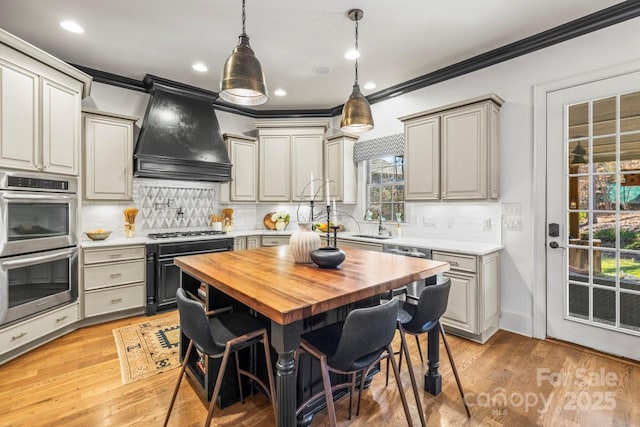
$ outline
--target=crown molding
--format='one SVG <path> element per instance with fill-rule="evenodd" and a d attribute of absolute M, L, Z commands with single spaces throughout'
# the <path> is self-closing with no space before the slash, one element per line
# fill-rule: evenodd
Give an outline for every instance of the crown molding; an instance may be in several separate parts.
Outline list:
<path fill-rule="evenodd" d="M 102 83 L 131 90 L 146 92 L 143 82 L 138 80 L 99 70 L 76 64 L 70 63 L 70 65 L 78 69 L 91 76 L 94 82 Z"/>
<path fill-rule="evenodd" d="M 366 97 L 370 104 L 376 103 L 463 75 L 554 45 L 640 16 L 640 0 L 628 0 L 605 9 L 593 13 L 545 31 L 509 44 L 484 53 L 371 94 Z M 334 117 L 342 113 L 343 104 L 324 109 L 257 110 L 230 104 L 220 100 L 215 92 L 156 76 L 148 75 L 141 81 L 78 65 L 70 64 L 93 77 L 94 81 L 134 90 L 149 92 L 150 88 L 146 86 L 147 80 L 170 87 L 190 92 L 212 100 L 215 109 L 257 119 L 277 119 L 323 117 Z"/>

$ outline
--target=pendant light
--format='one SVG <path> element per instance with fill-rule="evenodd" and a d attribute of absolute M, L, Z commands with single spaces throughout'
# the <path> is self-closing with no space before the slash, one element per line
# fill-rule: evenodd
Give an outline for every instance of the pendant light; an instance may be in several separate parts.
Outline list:
<path fill-rule="evenodd" d="M 345 132 L 360 133 L 372 130 L 374 127 L 373 119 L 369 103 L 361 92 L 358 81 L 358 60 L 356 56 L 355 63 L 355 80 L 352 93 L 347 101 L 343 106 L 341 124 L 340 122 L 341 130 Z M 353 9 L 346 12 L 349 19 L 355 22 L 355 50 L 358 51 L 358 22 L 363 16 L 363 11 L 359 9 Z"/>
<path fill-rule="evenodd" d="M 245 26 L 246 17 L 245 8 L 245 0 L 242 0 L 242 33 L 239 37 L 239 42 L 225 63 L 221 80 L 219 96 L 224 100 L 237 105 L 260 105 L 268 101 L 266 84 L 261 65 L 254 53 L 249 43 L 249 38 L 246 33 Z"/>

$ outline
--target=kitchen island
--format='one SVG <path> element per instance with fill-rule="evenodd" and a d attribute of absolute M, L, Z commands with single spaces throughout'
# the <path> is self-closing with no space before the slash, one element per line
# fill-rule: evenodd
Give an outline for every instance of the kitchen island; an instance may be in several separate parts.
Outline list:
<path fill-rule="evenodd" d="M 228 252 L 195 255 L 177 258 L 173 261 L 186 274 L 212 287 L 271 320 L 271 343 L 279 355 L 276 365 L 276 388 L 279 426 L 295 426 L 297 398 L 294 353 L 298 347 L 305 319 L 376 296 L 409 283 L 442 273 L 449 269 L 449 263 L 400 256 L 384 253 L 345 248 L 346 259 L 338 269 L 320 269 L 314 264 L 295 264 L 288 246 L 262 248 L 250 251 Z M 425 380 L 437 383 L 441 381 L 437 368 L 439 363 L 437 329 L 429 338 L 429 357 L 430 367 Z"/>

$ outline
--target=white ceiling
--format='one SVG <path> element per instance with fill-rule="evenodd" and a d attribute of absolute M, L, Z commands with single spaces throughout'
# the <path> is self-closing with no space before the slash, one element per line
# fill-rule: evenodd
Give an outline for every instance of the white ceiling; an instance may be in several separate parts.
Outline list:
<path fill-rule="evenodd" d="M 346 16 L 347 9 L 362 8 L 365 16 L 360 23 L 360 82 L 375 81 L 377 89 L 362 91 L 367 95 L 540 32 L 621 2 L 614 0 L 353 0 L 247 0 L 247 32 L 256 55 L 262 64 L 270 94 L 270 100 L 258 109 L 309 109 L 334 107 L 344 102 L 350 93 L 354 78 L 353 61 L 344 59 L 344 53 L 354 45 L 354 24 Z M 0 0 L 0 27 L 65 61 L 140 80 L 148 73 L 218 92 L 222 66 L 234 47 L 241 29 L 241 1 L 221 0 Z M 72 18 L 85 28 L 85 34 L 68 33 L 59 26 L 59 21 Z M 203 74 L 192 70 L 191 65 L 198 61 L 205 63 L 210 70 Z M 277 88 L 284 88 L 288 94 L 283 98 L 271 94 Z M 323 65 L 331 70 L 328 74 L 318 74 L 313 69 Z"/>

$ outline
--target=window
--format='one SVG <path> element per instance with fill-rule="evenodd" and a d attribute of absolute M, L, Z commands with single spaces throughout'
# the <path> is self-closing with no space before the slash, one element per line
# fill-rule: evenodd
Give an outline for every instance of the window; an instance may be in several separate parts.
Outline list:
<path fill-rule="evenodd" d="M 405 217 L 404 212 L 404 165 L 403 156 L 392 156 L 382 158 L 367 160 L 367 206 L 380 209 L 383 219 L 387 221 L 391 221 L 404 222 Z M 367 220 L 378 220 L 379 212 L 375 209 L 367 212 Z"/>

